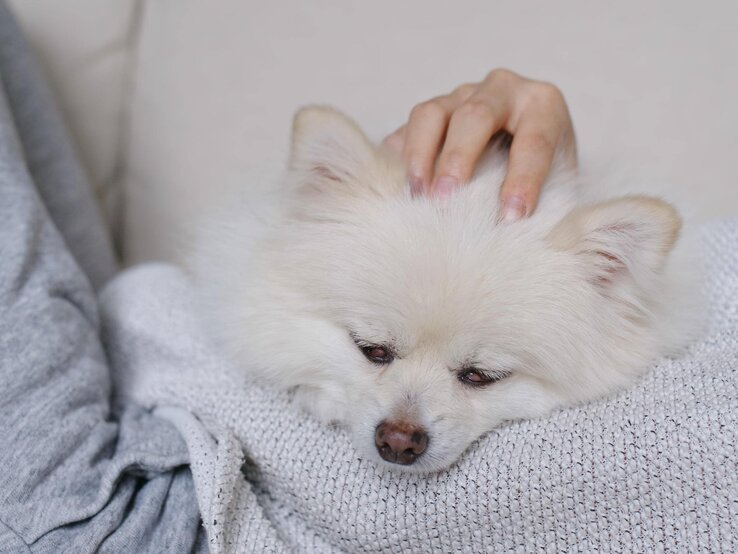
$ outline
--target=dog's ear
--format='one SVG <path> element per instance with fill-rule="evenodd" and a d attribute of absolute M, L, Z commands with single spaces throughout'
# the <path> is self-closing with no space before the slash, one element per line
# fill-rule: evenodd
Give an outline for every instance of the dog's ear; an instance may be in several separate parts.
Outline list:
<path fill-rule="evenodd" d="M 295 116 L 293 124 L 290 167 L 297 175 L 301 183 L 320 189 L 326 187 L 339 187 L 355 182 L 374 160 L 376 153 L 375 149 L 357 125 L 345 115 L 329 107 L 311 106 L 300 109 Z"/>
<path fill-rule="evenodd" d="M 555 248 L 570 251 L 581 257 L 587 279 L 610 295 L 627 292 L 631 283 L 647 287 L 653 283 L 653 276 L 658 274 L 677 239 L 681 226 L 681 220 L 675 209 L 669 204 L 659 199 L 643 196 L 630 196 L 574 209 L 555 227 L 548 237 Z"/>

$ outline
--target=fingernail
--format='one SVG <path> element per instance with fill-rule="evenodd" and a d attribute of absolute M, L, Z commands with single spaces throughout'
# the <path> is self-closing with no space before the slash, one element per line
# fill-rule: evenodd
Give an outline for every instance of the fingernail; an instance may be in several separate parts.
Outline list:
<path fill-rule="evenodd" d="M 423 191 L 423 181 L 420 177 L 414 176 L 410 176 L 409 180 L 411 195 L 412 197 L 416 197 L 422 195 Z"/>
<path fill-rule="evenodd" d="M 449 176 L 442 176 L 437 180 L 436 185 L 434 191 L 435 195 L 442 198 L 447 197 L 459 186 L 459 181 L 455 177 Z"/>
<path fill-rule="evenodd" d="M 503 214 L 502 221 L 507 223 L 516 221 L 522 218 L 526 213 L 525 201 L 520 196 L 513 196 L 506 199 L 504 203 L 502 212 Z"/>

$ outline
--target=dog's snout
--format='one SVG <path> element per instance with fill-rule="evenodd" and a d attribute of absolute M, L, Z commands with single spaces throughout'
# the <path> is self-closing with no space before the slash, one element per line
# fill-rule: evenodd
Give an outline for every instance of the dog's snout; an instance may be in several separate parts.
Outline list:
<path fill-rule="evenodd" d="M 382 421 L 377 427 L 375 433 L 375 443 L 380 456 L 386 461 L 403 465 L 411 465 L 426 451 L 429 439 L 428 435 L 425 430 L 416 425 L 403 422 Z"/>

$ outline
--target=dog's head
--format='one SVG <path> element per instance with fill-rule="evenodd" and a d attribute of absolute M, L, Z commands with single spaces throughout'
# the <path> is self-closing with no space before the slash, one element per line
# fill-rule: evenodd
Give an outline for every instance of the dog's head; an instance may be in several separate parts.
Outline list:
<path fill-rule="evenodd" d="M 537 212 L 530 219 L 509 225 L 498 222 L 497 193 L 504 174 L 504 161 L 490 164 L 487 171 L 444 203 L 428 198 L 411 198 L 402 164 L 372 145 L 351 121 L 329 108 L 306 108 L 296 115 L 285 211 L 240 276 L 234 275 L 239 291 L 227 298 L 229 341 L 244 362 L 284 387 L 298 386 L 298 396 L 315 414 L 347 424 L 363 456 L 409 470 L 430 471 L 448 467 L 476 438 L 506 420 L 538 416 L 559 405 L 592 398 L 629 383 L 669 341 L 654 325 L 664 263 L 677 237 L 681 221 L 669 204 L 647 197 L 628 197 L 576 208 L 570 188 L 551 184 Z"/>

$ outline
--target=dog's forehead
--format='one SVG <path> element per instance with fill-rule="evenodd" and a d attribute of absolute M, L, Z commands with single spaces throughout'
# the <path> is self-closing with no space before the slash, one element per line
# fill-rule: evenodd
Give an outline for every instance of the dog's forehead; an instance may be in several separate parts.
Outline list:
<path fill-rule="evenodd" d="M 321 315 L 346 326 L 361 327 L 365 339 L 404 338 L 409 344 L 425 338 L 447 343 L 455 336 L 470 343 L 494 336 L 504 341 L 531 328 L 530 322 L 545 324 L 543 312 L 550 314 L 560 311 L 555 304 L 561 297 L 557 290 L 566 278 L 552 257 L 556 257 L 545 238 L 560 214 L 550 213 L 551 201 L 533 217 L 508 225 L 500 222 L 495 206 L 497 192 L 486 186 L 468 186 L 445 203 L 430 198 L 374 197 L 342 205 L 335 218 L 307 220 L 289 229 L 285 258 L 280 255 L 280 265 L 289 271 L 281 273 Z"/>
<path fill-rule="evenodd" d="M 477 220 L 457 217 L 437 211 L 405 209 L 403 213 L 384 218 L 374 215 L 349 233 L 336 237 L 336 244 L 329 254 L 334 260 L 329 286 L 331 296 L 341 298 L 347 310 L 359 318 L 390 321 L 398 328 L 417 334 L 445 336 L 470 332 L 497 322 L 501 324 L 527 304 L 526 297 L 535 296 L 535 288 L 546 281 L 547 266 L 538 235 L 521 226 L 519 230 L 502 227 L 487 215 Z"/>

